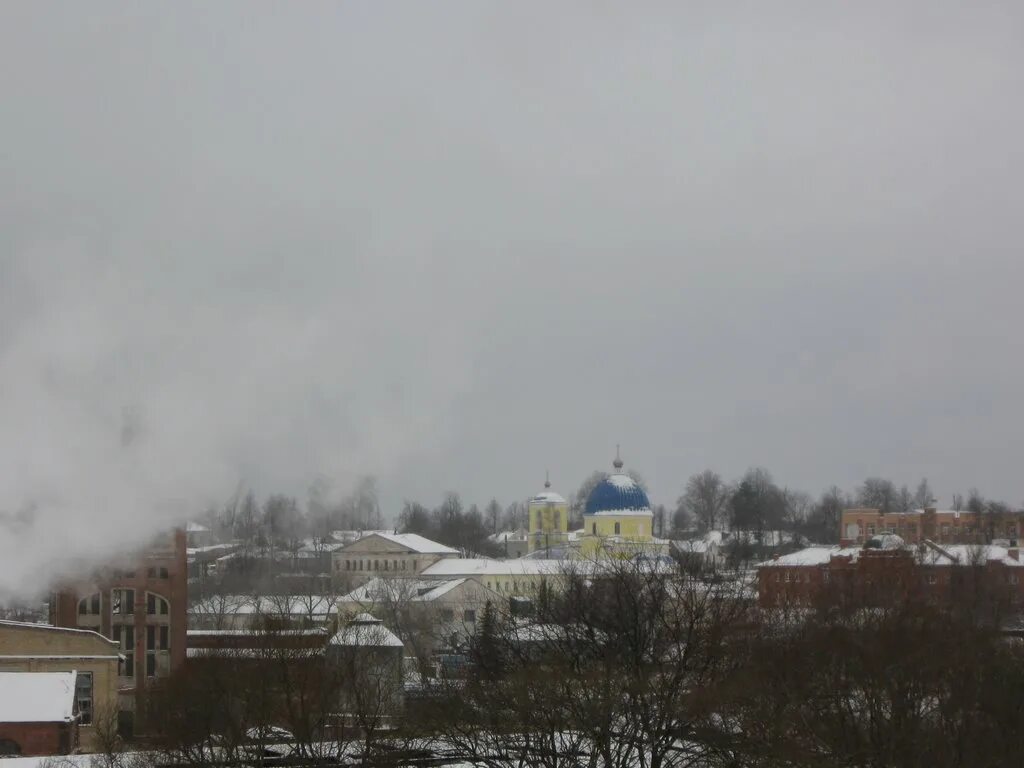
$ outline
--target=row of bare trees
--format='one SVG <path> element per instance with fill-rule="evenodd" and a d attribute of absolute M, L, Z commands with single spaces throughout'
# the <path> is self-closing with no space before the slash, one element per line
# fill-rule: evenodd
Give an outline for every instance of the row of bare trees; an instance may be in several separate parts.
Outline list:
<path fill-rule="evenodd" d="M 690 476 L 678 500 L 672 522 L 675 529 L 705 531 L 725 528 L 758 533 L 770 530 L 782 530 L 803 536 L 812 541 L 826 543 L 838 540 L 842 509 L 856 507 L 877 508 L 884 512 L 898 512 L 924 508 L 936 503 L 932 489 L 926 477 L 912 491 L 905 485 L 899 487 L 890 479 L 869 476 L 851 495 L 832 485 L 815 500 L 807 493 L 779 485 L 765 468 L 749 469 L 738 481 L 730 483 L 714 470 L 708 469 Z M 1009 504 L 985 498 L 978 489 L 971 489 L 966 498 L 961 494 L 954 494 L 949 508 L 971 512 L 994 521 L 1011 509 Z"/>

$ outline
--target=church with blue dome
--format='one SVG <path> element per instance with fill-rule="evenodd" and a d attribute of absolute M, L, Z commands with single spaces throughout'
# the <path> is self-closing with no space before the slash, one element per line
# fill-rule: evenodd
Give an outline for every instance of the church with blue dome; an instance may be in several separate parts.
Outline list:
<path fill-rule="evenodd" d="M 582 549 L 584 554 L 593 554 L 596 550 L 609 545 L 647 544 L 653 542 L 653 512 L 646 492 L 635 480 L 623 471 L 624 464 L 617 453 L 613 466 L 614 471 L 597 484 L 589 494 L 584 508 Z"/>
<path fill-rule="evenodd" d="M 590 491 L 583 508 L 583 527 L 570 531 L 568 527 L 570 512 L 567 499 L 551 489 L 551 481 L 545 480 L 544 489 L 529 500 L 527 540 L 529 555 L 547 557 L 558 551 L 557 557 L 594 557 L 603 554 L 629 556 L 644 552 L 664 552 L 668 543 L 653 536 L 654 514 L 646 492 L 625 470 L 617 449 L 612 472 L 604 476 Z"/>

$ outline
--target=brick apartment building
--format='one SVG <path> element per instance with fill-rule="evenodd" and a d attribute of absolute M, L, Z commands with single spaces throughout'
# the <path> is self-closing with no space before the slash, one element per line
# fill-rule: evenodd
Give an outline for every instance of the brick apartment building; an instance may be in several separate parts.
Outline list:
<path fill-rule="evenodd" d="M 902 512 L 884 512 L 880 509 L 858 508 L 844 510 L 841 517 L 840 534 L 840 546 L 849 546 L 861 544 L 877 535 L 894 534 L 899 536 L 909 544 L 916 544 L 928 540 L 942 544 L 963 544 L 978 543 L 989 544 L 996 540 L 1007 540 L 1014 546 L 1024 531 L 1024 512 L 988 513 L 976 513 L 967 511 L 939 510 L 933 507 Z"/>
<path fill-rule="evenodd" d="M 837 604 L 849 601 L 858 605 L 884 605 L 907 597 L 933 603 L 948 603 L 960 597 L 970 600 L 982 594 L 997 605 L 1013 610 L 1024 608 L 1024 558 L 1018 548 L 989 545 L 942 545 L 929 541 L 916 546 L 901 546 L 897 538 L 884 536 L 865 547 L 810 547 L 758 565 L 758 594 L 760 606 L 769 607 L 791 604 L 812 605 L 822 600 Z"/>
<path fill-rule="evenodd" d="M 140 554 L 125 555 L 121 566 L 104 568 L 89 578 L 63 588 L 50 597 L 50 623 L 59 627 L 91 629 L 117 642 L 121 658 L 118 672 L 119 704 L 125 731 L 141 724 L 145 690 L 184 663 L 186 657 L 187 587 L 186 535 L 184 529 L 176 529 L 156 537 Z"/>

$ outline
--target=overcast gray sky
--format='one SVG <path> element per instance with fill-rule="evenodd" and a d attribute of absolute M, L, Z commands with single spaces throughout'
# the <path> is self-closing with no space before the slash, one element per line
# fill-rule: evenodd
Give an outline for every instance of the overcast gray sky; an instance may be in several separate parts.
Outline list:
<path fill-rule="evenodd" d="M 360 472 L 378 474 L 387 514 L 409 497 L 433 504 L 450 488 L 477 502 L 523 498 L 538 488 L 548 467 L 556 488 L 569 492 L 593 469 L 608 467 L 618 441 L 628 465 L 648 478 L 654 501 L 671 505 L 688 475 L 710 465 L 731 478 L 752 465 L 766 465 L 781 482 L 813 492 L 880 474 L 912 484 L 926 474 L 943 500 L 971 486 L 1018 504 L 1024 499 L 1020 336 L 1024 16 L 1021 2 L 824 3 L 801 3 L 354 3 L 2 3 L 0 16 L 0 509 L 17 537 L 0 535 L 0 587 L 32 581 L 44 563 L 128 536 L 134 521 L 159 521 L 231 495 L 239 483 L 300 495 L 318 473 L 343 487 Z"/>

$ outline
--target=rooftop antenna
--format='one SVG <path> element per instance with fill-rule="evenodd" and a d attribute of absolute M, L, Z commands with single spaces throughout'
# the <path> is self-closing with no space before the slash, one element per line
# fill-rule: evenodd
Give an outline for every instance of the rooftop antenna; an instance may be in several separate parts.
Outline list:
<path fill-rule="evenodd" d="M 546 468 L 545 473 L 545 481 L 544 485 L 545 489 L 550 489 L 551 485 L 549 478 L 549 472 Z"/>
<path fill-rule="evenodd" d="M 623 467 L 623 462 L 620 457 L 620 448 L 619 444 L 616 444 L 616 457 L 613 463 L 613 467 L 620 472 Z"/>

